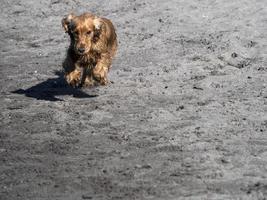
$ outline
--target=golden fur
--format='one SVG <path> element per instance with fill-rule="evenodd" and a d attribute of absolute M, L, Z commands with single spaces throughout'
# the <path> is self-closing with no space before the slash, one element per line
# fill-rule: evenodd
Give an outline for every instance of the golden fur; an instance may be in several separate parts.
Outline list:
<path fill-rule="evenodd" d="M 98 84 L 105 85 L 108 83 L 107 74 L 111 66 L 112 60 L 116 53 L 117 49 L 117 38 L 116 34 L 115 29 L 111 21 L 105 18 L 101 18 L 89 13 L 85 13 L 77 17 L 73 13 L 62 19 L 62 25 L 66 32 L 69 34 L 71 41 L 67 54 L 65 61 L 63 62 L 63 66 L 65 74 L 65 78 L 68 83 L 69 84 L 74 87 L 85 86 L 92 86 Z"/>

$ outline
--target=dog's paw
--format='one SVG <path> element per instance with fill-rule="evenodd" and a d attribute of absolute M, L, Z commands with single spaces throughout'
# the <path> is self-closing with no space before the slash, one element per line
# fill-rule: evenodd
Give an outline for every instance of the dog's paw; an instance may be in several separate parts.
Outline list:
<path fill-rule="evenodd" d="M 109 82 L 105 76 L 101 76 L 100 74 L 95 74 L 93 77 L 95 81 L 99 83 L 101 85 L 107 85 Z"/>
<path fill-rule="evenodd" d="M 107 75 L 107 69 L 106 71 L 103 67 L 102 69 L 98 70 L 95 69 L 93 72 L 93 77 L 95 81 L 96 81 L 101 85 L 106 85 L 108 84 Z"/>
<path fill-rule="evenodd" d="M 87 76 L 84 81 L 83 86 L 86 87 L 90 87 L 94 86 L 94 82 L 96 82 L 91 78 L 93 77 Z"/>
<path fill-rule="evenodd" d="M 104 85 L 108 85 L 109 83 L 109 82 L 106 77 L 100 79 L 100 84 L 104 86 Z"/>
<path fill-rule="evenodd" d="M 65 76 L 65 78 L 68 84 L 72 86 L 73 87 L 80 87 L 81 81 L 81 72 L 75 72 L 77 71 L 73 72 Z"/>
<path fill-rule="evenodd" d="M 72 79 L 68 81 L 67 81 L 69 85 L 73 87 L 73 88 L 77 88 L 80 87 L 80 80 L 78 79 Z"/>

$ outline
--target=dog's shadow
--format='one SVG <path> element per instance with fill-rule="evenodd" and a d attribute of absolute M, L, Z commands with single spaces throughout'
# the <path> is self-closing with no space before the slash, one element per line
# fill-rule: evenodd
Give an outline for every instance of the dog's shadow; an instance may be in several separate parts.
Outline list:
<path fill-rule="evenodd" d="M 62 72 L 58 71 L 54 72 L 56 73 L 54 74 L 58 76 L 57 78 L 52 78 L 40 83 L 25 90 L 24 89 L 20 89 L 10 92 L 12 93 L 19 94 L 23 94 L 28 97 L 34 98 L 38 100 L 55 101 L 64 101 L 55 96 L 70 95 L 76 98 L 91 98 L 99 96 L 97 95 L 90 95 L 86 93 L 80 89 L 73 88 L 71 87 L 66 83 Z"/>

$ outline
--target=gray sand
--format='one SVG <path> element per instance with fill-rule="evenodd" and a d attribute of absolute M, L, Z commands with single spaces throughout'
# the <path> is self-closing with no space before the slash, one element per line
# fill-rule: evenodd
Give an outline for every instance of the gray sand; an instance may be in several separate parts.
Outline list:
<path fill-rule="evenodd" d="M 0 104 L 1 113 L 0 134 L 0 200 L 69 200 L 92 199 L 96 200 L 139 199 L 173 200 L 184 199 L 267 199 L 267 15 L 267 0 L 170 0 L 166 1 L 154 0 L 97 1 L 75 0 L 2 0 L 0 7 L 0 83 L 1 87 Z M 72 11 L 79 12 L 88 11 L 111 19 L 116 26 L 119 42 L 119 51 L 109 75 L 112 84 L 106 87 L 87 88 L 80 90 L 72 89 L 65 84 L 60 71 L 69 41 L 61 26 L 61 18 Z"/>

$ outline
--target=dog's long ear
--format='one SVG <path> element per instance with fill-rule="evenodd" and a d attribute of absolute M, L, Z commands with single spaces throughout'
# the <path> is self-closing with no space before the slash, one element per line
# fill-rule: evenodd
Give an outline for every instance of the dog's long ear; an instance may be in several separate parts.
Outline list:
<path fill-rule="evenodd" d="M 72 24 L 73 24 L 74 13 L 73 15 L 72 13 L 62 19 L 62 25 L 65 31 L 65 32 L 69 32 L 70 29 Z"/>

